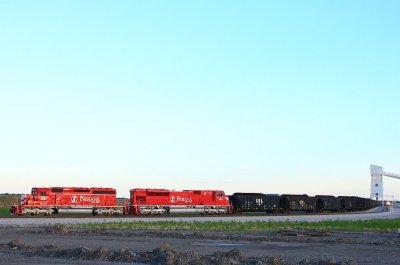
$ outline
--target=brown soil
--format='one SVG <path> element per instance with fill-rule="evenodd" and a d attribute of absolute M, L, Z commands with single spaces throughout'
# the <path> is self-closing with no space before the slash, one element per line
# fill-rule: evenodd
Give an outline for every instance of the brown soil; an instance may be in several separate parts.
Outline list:
<path fill-rule="evenodd" d="M 277 233 L 245 233 L 166 231 L 109 230 L 84 230 L 70 229 L 66 226 L 61 225 L 48 228 L 6 228 L 0 229 L 0 263 L 15 264 L 83 264 L 113 264 L 117 263 L 154 264 L 269 264 L 277 265 L 290 264 L 312 265 L 319 264 L 396 264 L 400 258 L 400 238 L 394 233 L 347 233 L 312 231 L 281 231 Z"/>

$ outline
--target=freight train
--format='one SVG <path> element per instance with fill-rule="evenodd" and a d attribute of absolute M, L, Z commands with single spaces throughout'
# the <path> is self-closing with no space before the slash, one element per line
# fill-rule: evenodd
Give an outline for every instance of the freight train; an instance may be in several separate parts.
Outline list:
<path fill-rule="evenodd" d="M 228 197 L 223 190 L 185 190 L 179 191 L 164 189 L 131 189 L 129 201 L 124 205 L 117 204 L 116 190 L 112 188 L 53 187 L 33 187 L 30 195 L 22 195 L 18 203 L 11 205 L 10 212 L 14 215 L 46 215 L 57 214 L 60 210 L 71 209 L 83 209 L 90 210 L 93 215 L 156 215 L 174 212 L 198 212 L 202 214 L 225 214 L 250 212 L 273 213 L 286 213 L 295 211 L 312 212 L 362 211 L 379 206 L 379 202 L 369 199 L 352 196 L 340 196 L 318 195 L 314 196 L 289 194 L 278 195 L 257 193 L 234 193 Z"/>

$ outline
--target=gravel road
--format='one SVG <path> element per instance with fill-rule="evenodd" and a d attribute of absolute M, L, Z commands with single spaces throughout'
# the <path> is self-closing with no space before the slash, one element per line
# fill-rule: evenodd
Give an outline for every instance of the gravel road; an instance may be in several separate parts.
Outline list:
<path fill-rule="evenodd" d="M 59 224 L 71 224 L 94 223 L 121 222 L 130 222 L 141 221 L 145 222 L 166 221 L 198 222 L 213 221 L 235 221 L 239 222 L 256 221 L 313 221 L 336 220 L 360 220 L 383 219 L 393 219 L 400 218 L 400 209 L 396 208 L 391 208 L 387 211 L 383 208 L 377 208 L 368 212 L 356 213 L 334 214 L 322 214 L 314 215 L 310 214 L 306 215 L 290 215 L 278 216 L 274 215 L 252 216 L 236 216 L 188 217 L 117 217 L 108 218 L 104 217 L 76 218 L 67 218 L 59 217 L 55 218 L 49 217 L 32 217 L 0 218 L 0 227 L 29 227 Z"/>

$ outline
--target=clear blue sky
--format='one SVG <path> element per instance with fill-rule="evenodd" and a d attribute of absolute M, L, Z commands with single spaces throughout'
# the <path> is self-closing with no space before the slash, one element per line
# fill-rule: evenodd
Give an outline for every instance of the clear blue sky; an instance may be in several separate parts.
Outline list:
<path fill-rule="evenodd" d="M 369 163 L 383 165 L 384 170 L 400 173 L 400 5 L 397 1 L 251 1 L 246 3 L 227 1 L 14 1 L 1 1 L 0 10 L 0 192 L 29 192 L 32 186 L 104 186 L 117 188 L 120 196 L 127 196 L 129 188 L 144 187 L 179 189 L 224 189 L 228 193 L 236 192 L 297 193 L 370 196 Z M 400 197 L 400 180 L 384 179 L 385 194 Z"/>

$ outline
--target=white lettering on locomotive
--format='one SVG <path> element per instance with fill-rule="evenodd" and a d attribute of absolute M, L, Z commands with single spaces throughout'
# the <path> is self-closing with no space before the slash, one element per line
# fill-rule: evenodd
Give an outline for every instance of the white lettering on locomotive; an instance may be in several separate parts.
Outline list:
<path fill-rule="evenodd" d="M 71 202 L 73 203 L 77 203 L 77 197 L 78 196 L 74 195 L 72 196 L 71 197 Z"/>
<path fill-rule="evenodd" d="M 177 202 L 179 202 L 192 203 L 192 198 L 188 197 L 181 197 L 177 196 L 176 199 Z"/>
<path fill-rule="evenodd" d="M 98 203 L 100 203 L 100 198 L 98 197 L 89 197 L 81 195 L 80 197 L 80 201 L 83 202 Z"/>
<path fill-rule="evenodd" d="M 92 197 L 84 196 L 82 195 L 78 197 L 79 196 L 74 195 L 72 196 L 71 197 L 71 202 L 74 203 L 84 202 L 91 203 L 100 203 L 100 198 L 98 197 Z"/>

